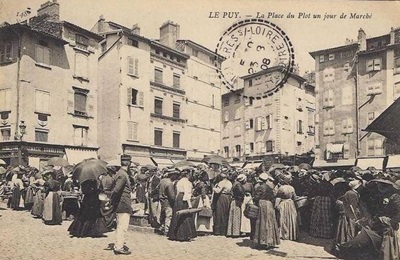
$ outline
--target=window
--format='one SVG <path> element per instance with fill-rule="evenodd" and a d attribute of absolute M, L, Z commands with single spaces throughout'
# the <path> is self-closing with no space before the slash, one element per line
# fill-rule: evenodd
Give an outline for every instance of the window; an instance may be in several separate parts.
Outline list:
<path fill-rule="evenodd" d="M 383 139 L 379 138 L 375 139 L 370 138 L 367 142 L 367 152 L 368 156 L 377 156 L 384 155 L 383 143 Z"/>
<path fill-rule="evenodd" d="M 368 112 L 368 116 L 367 114 L 368 118 L 368 124 L 372 123 L 372 122 L 375 118 L 375 113 L 373 112 Z"/>
<path fill-rule="evenodd" d="M 38 112 L 49 113 L 50 93 L 45 91 L 37 90 L 35 92 L 35 111 Z"/>
<path fill-rule="evenodd" d="M 239 126 L 235 126 L 234 131 L 234 137 L 238 137 L 241 136 L 241 127 Z"/>
<path fill-rule="evenodd" d="M 80 52 L 76 52 L 75 55 L 75 76 L 78 77 L 84 78 L 88 78 L 88 67 L 89 61 L 88 63 L 89 57 L 85 54 Z"/>
<path fill-rule="evenodd" d="M 45 130 L 40 129 L 39 131 L 39 129 L 35 129 L 35 141 L 40 142 L 48 142 L 48 134 L 49 132 Z"/>
<path fill-rule="evenodd" d="M 334 91 L 332 89 L 328 89 L 330 90 L 324 92 L 323 95 L 323 107 L 326 108 L 334 107 Z"/>
<path fill-rule="evenodd" d="M 36 45 L 36 54 L 35 52 L 36 62 L 39 63 L 49 65 L 50 65 L 50 49 L 46 47 L 40 45 Z"/>
<path fill-rule="evenodd" d="M 154 145 L 161 146 L 162 146 L 162 141 L 163 131 L 160 129 L 155 129 L 154 132 Z"/>
<path fill-rule="evenodd" d="M 271 140 L 267 141 L 266 142 L 266 152 L 273 152 L 274 150 L 274 142 Z"/>
<path fill-rule="evenodd" d="M 180 133 L 178 132 L 173 132 L 173 147 L 175 148 L 179 148 L 180 146 Z"/>
<path fill-rule="evenodd" d="M 329 82 L 334 80 L 334 77 L 335 73 L 334 68 L 326 68 L 325 70 L 324 68 L 323 75 L 323 81 L 325 82 Z"/>
<path fill-rule="evenodd" d="M 226 157 L 229 157 L 229 147 L 227 146 L 224 147 L 224 152 Z"/>
<path fill-rule="evenodd" d="M 246 129 L 253 129 L 254 125 L 254 120 L 252 119 L 250 119 L 246 121 Z"/>
<path fill-rule="evenodd" d="M 154 113 L 160 115 L 164 114 L 163 113 L 163 100 L 161 98 L 157 98 L 157 96 L 154 101 Z"/>
<path fill-rule="evenodd" d="M 128 39 L 128 45 L 138 48 L 139 44 L 137 40 L 132 39 Z"/>
<path fill-rule="evenodd" d="M 86 50 L 87 50 L 89 43 L 89 38 L 86 37 L 82 35 L 77 34 L 75 35 L 76 47 Z"/>
<path fill-rule="evenodd" d="M 158 68 L 155 68 L 154 72 L 155 74 L 155 82 L 158 83 L 163 83 L 163 73 L 162 69 Z"/>
<path fill-rule="evenodd" d="M 87 115 L 87 95 L 88 91 L 79 89 L 75 89 L 74 98 L 74 113 L 80 115 Z"/>
<path fill-rule="evenodd" d="M 143 106 L 143 92 L 133 88 L 128 88 L 127 91 L 127 104 L 130 105 Z"/>
<path fill-rule="evenodd" d="M 128 56 L 128 75 L 136 76 L 136 77 L 140 76 L 138 74 L 138 66 L 139 60 L 136 58 L 134 58 L 130 56 Z"/>
<path fill-rule="evenodd" d="M 249 145 L 250 149 L 250 153 L 253 153 L 254 151 L 254 144 L 252 141 Z"/>
<path fill-rule="evenodd" d="M 350 147 L 349 143 L 344 143 L 343 146 L 343 159 L 349 159 L 350 157 Z"/>
<path fill-rule="evenodd" d="M 87 146 L 88 140 L 88 127 L 80 126 L 74 126 L 74 144 L 78 146 Z"/>
<path fill-rule="evenodd" d="M 137 141 L 138 140 L 137 135 L 138 124 L 137 122 L 129 121 L 127 123 L 128 127 L 127 132 L 127 140 L 133 141 Z"/>
<path fill-rule="evenodd" d="M 8 128 L 0 128 L 1 132 L 1 135 L 2 141 L 9 141 L 11 138 L 11 128 L 7 127 Z"/>
<path fill-rule="evenodd" d="M 228 122 L 229 120 L 229 111 L 225 111 L 224 116 L 224 122 Z"/>
<path fill-rule="evenodd" d="M 43 127 L 47 125 L 48 123 L 48 115 L 39 113 L 37 116 L 38 124 Z"/>
<path fill-rule="evenodd" d="M 367 86 L 367 96 L 377 95 L 382 93 L 382 82 L 378 81 L 374 81 L 376 82 L 369 82 Z"/>
<path fill-rule="evenodd" d="M 348 118 L 343 120 L 342 121 L 342 134 L 349 134 L 353 133 L 353 122 L 352 118 Z"/>
<path fill-rule="evenodd" d="M 225 98 L 224 99 L 224 107 L 229 106 L 229 97 Z"/>
<path fill-rule="evenodd" d="M 11 109 L 11 89 L 0 89 L 0 111 L 10 111 Z"/>
<path fill-rule="evenodd" d="M 328 59 L 330 61 L 335 59 L 335 54 L 329 54 Z"/>
<path fill-rule="evenodd" d="M 353 87 L 350 85 L 346 85 L 348 86 L 343 87 L 342 92 L 342 105 L 352 105 L 353 103 Z"/>
<path fill-rule="evenodd" d="M 252 85 L 252 80 L 251 78 L 248 82 L 249 87 L 252 87 L 253 83 Z"/>
<path fill-rule="evenodd" d="M 173 77 L 173 87 L 176 88 L 180 88 L 180 75 L 176 74 L 174 74 Z"/>
<path fill-rule="evenodd" d="M 298 98 L 296 102 L 296 109 L 301 112 L 302 110 L 303 112 L 303 103 L 301 98 Z"/>
<path fill-rule="evenodd" d="M 334 121 L 332 120 L 328 120 L 324 122 L 323 123 L 323 135 L 326 136 L 330 136 L 335 134 L 334 125 Z"/>
<path fill-rule="evenodd" d="M 324 55 L 320 55 L 319 57 L 319 61 L 320 63 L 324 62 L 325 58 L 324 60 Z"/>
<path fill-rule="evenodd" d="M 302 120 L 298 120 L 297 123 L 297 133 L 299 134 L 303 134 L 303 124 Z"/>
<path fill-rule="evenodd" d="M 11 42 L 8 42 L 0 44 L 0 63 L 3 63 L 12 61 L 12 44 Z"/>
<path fill-rule="evenodd" d="M 267 115 L 266 118 L 266 129 L 272 129 L 273 125 L 272 127 L 273 124 L 272 119 L 272 113 L 271 115 Z"/>
<path fill-rule="evenodd" d="M 176 103 L 173 103 L 173 117 L 176 118 L 180 118 L 180 104 Z"/>
<path fill-rule="evenodd" d="M 373 59 L 367 60 L 366 65 L 366 72 L 376 71 L 380 71 L 381 70 L 381 66 L 382 60 L 381 58 L 375 58 L 377 59 Z"/>
<path fill-rule="evenodd" d="M 235 98 L 234 104 L 235 103 L 236 104 L 240 103 L 241 100 L 241 96 L 240 95 L 236 95 Z"/>
<path fill-rule="evenodd" d="M 239 157 L 240 157 L 241 153 L 241 146 L 240 145 L 236 145 L 235 148 L 236 152 L 236 156 Z"/>

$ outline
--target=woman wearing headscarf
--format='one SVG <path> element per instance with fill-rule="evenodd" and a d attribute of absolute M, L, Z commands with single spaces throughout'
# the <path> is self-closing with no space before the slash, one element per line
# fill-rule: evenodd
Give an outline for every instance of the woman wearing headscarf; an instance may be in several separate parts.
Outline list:
<path fill-rule="evenodd" d="M 174 207 L 173 208 L 173 212 L 170 227 L 167 235 L 170 240 L 185 241 L 189 241 L 197 236 L 196 227 L 195 228 L 194 218 L 193 214 L 187 214 L 177 215 L 177 212 L 181 210 L 192 208 L 191 200 L 193 184 L 189 181 L 188 176 L 190 172 L 189 170 L 182 170 L 180 179 L 176 184 L 176 194 L 177 194 Z"/>
<path fill-rule="evenodd" d="M 56 172 L 52 170 L 47 174 L 47 178 L 48 178 L 44 184 L 46 196 L 44 202 L 43 211 L 43 215 L 42 217 L 46 225 L 58 225 L 62 223 L 61 201 L 61 197 L 59 193 L 60 189 L 60 182 L 56 180 Z"/>
<path fill-rule="evenodd" d="M 70 236 L 81 237 L 99 237 L 108 231 L 105 220 L 100 210 L 101 205 L 101 201 L 99 199 L 100 190 L 99 189 L 97 180 L 85 180 L 81 185 L 81 190 L 83 195 L 83 199 L 81 203 L 81 207 L 79 211 L 78 215 L 71 224 L 68 229 Z"/>
<path fill-rule="evenodd" d="M 24 203 L 25 209 L 30 210 L 32 209 L 34 201 L 34 187 L 32 187 L 33 184 L 35 180 L 34 176 L 37 172 L 38 174 L 38 169 L 37 169 L 33 167 L 30 170 L 28 177 L 28 185 L 26 189 L 26 193 Z"/>
<path fill-rule="evenodd" d="M 232 190 L 232 201 L 230 207 L 229 213 L 228 224 L 227 236 L 232 237 L 239 237 L 241 234 L 241 222 L 244 217 L 243 214 L 242 205 L 244 201 L 245 195 L 245 190 L 243 186 L 247 179 L 246 175 L 242 174 L 239 174 L 236 179 L 233 185 Z"/>
<path fill-rule="evenodd" d="M 211 209 L 211 205 L 210 200 L 207 194 L 208 187 L 205 182 L 203 175 L 204 171 L 196 170 L 193 176 L 194 180 L 193 181 L 193 195 L 192 204 L 193 208 L 201 208 L 205 207 Z M 212 233 L 212 217 L 204 216 L 200 214 L 196 214 L 195 222 L 196 224 L 196 228 L 198 232 L 203 232 Z"/>
<path fill-rule="evenodd" d="M 291 184 L 291 180 L 290 176 L 284 175 L 280 177 L 279 183 L 280 185 L 277 191 L 276 207 L 279 213 L 279 217 L 280 237 L 285 240 L 291 240 L 295 241 L 298 237 L 298 218 L 297 211 L 295 206 L 294 199 L 296 195 L 294 187 L 289 184 Z"/>
<path fill-rule="evenodd" d="M 269 247 L 279 245 L 280 243 L 279 230 L 274 207 L 275 198 L 273 190 L 271 187 L 273 182 L 273 178 L 265 173 L 260 173 L 259 180 L 260 184 L 256 187 L 254 196 L 253 200 L 255 204 L 259 207 L 259 214 L 255 224 L 255 230 L 253 240 L 256 243 L 261 246 L 265 246 Z"/>
<path fill-rule="evenodd" d="M 34 175 L 35 180 L 31 186 L 33 189 L 34 196 L 33 199 L 33 204 L 31 212 L 31 214 L 35 217 L 41 218 L 43 213 L 44 199 L 45 199 L 44 184 L 45 182 L 42 177 L 42 174 L 39 172 Z"/>
<path fill-rule="evenodd" d="M 226 236 L 228 227 L 229 209 L 231 201 L 231 194 L 232 184 L 227 178 L 227 171 L 222 171 L 219 175 L 220 180 L 213 189 L 213 201 L 214 223 L 214 235 L 219 235 Z"/>

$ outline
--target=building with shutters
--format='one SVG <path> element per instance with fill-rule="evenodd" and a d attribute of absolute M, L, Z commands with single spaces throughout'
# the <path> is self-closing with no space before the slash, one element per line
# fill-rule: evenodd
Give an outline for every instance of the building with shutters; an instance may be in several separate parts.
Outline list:
<path fill-rule="evenodd" d="M 97 65 L 99 53 L 98 42 L 103 38 L 96 34 L 71 23 L 59 20 L 59 3 L 50 1 L 41 5 L 36 16 L 23 23 L 17 24 L 3 23 L 0 29 L 0 79 L 0 113 L 1 117 L 0 128 L 0 158 L 13 165 L 21 163 L 31 165 L 39 168 L 49 157 L 58 156 L 67 156 L 72 164 L 75 160 L 90 157 L 97 157 Z"/>
<path fill-rule="evenodd" d="M 102 159 L 107 160 L 124 154 L 133 156 L 133 160 L 141 164 L 156 164 L 161 167 L 170 165 L 175 161 L 186 159 L 201 160 L 205 155 L 219 152 L 220 146 L 220 86 L 214 67 L 214 53 L 206 48 L 189 40 L 179 40 L 180 25 L 169 21 L 160 26 L 160 40 L 152 40 L 140 35 L 140 29 L 136 23 L 131 29 L 113 22 L 107 21 L 102 16 L 92 30 L 104 37 L 101 46 L 102 52 L 99 58 L 99 119 L 98 124 L 99 136 L 98 141 L 100 148 L 99 153 Z"/>
<path fill-rule="evenodd" d="M 355 165 L 357 159 L 369 157 L 380 158 L 370 163 L 378 169 L 382 169 L 384 155 L 398 153 L 398 148 L 395 144 L 376 133 L 370 133 L 363 130 L 399 97 L 400 89 L 400 29 L 393 29 L 387 34 L 375 37 L 367 38 L 363 29 L 359 29 L 357 42 L 347 40 L 345 45 L 309 53 L 315 60 L 317 103 L 317 128 L 319 132 L 316 148 L 316 166 L 327 167 L 334 164 L 348 166 Z"/>
<path fill-rule="evenodd" d="M 222 96 L 222 149 L 226 158 L 237 161 L 273 160 L 298 156 L 299 158 L 312 151 L 314 147 L 315 131 L 315 97 L 314 86 L 301 77 L 295 74 L 291 75 L 284 86 L 270 96 L 263 96 L 267 82 L 272 73 L 277 73 L 276 67 L 243 77 L 243 88 L 236 91 L 227 93 Z"/>

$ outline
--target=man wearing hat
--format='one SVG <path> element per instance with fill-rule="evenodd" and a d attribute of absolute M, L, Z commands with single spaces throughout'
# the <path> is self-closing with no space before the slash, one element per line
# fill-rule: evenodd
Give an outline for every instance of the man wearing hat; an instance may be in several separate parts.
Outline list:
<path fill-rule="evenodd" d="M 129 160 L 124 157 L 121 157 L 121 164 L 117 161 L 110 162 L 107 166 L 111 171 L 116 173 L 113 177 L 114 181 L 114 187 L 111 192 L 111 202 L 115 210 L 117 219 L 116 238 L 116 242 L 114 246 L 114 253 L 126 255 L 131 254 L 128 247 L 125 244 L 125 239 L 129 224 L 130 216 L 132 212 L 131 201 L 131 187 L 128 174 L 128 168 L 130 164 L 130 158 Z"/>
<path fill-rule="evenodd" d="M 163 178 L 160 182 L 159 193 L 159 198 L 161 206 L 161 212 L 160 221 L 161 225 L 160 229 L 161 233 L 165 235 L 168 233 L 172 217 L 172 210 L 176 196 L 173 182 L 177 177 L 179 175 L 179 171 L 176 169 L 167 169 L 164 173 Z"/>

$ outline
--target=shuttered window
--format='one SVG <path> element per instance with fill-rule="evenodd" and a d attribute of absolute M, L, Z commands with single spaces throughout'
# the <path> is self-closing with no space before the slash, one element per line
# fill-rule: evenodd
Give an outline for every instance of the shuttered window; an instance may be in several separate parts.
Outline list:
<path fill-rule="evenodd" d="M 137 139 L 137 133 L 138 123 L 136 122 L 128 121 L 127 138 L 127 140 L 136 141 L 137 141 L 138 137 Z"/>
<path fill-rule="evenodd" d="M 176 88 L 180 88 L 180 75 L 176 74 L 174 74 L 173 77 L 173 87 Z"/>
<path fill-rule="evenodd" d="M 134 58 L 130 56 L 128 58 L 128 74 L 130 75 L 139 76 L 138 69 L 139 71 L 139 60 L 136 58 Z"/>
<path fill-rule="evenodd" d="M 155 129 L 154 132 L 154 145 L 161 146 L 162 146 L 162 141 L 163 131 L 160 129 Z"/>
<path fill-rule="evenodd" d="M 87 50 L 86 49 L 88 48 L 89 44 L 89 38 L 86 37 L 82 35 L 76 34 L 75 36 L 76 46 L 79 48 Z"/>
<path fill-rule="evenodd" d="M 154 79 L 156 83 L 163 83 L 163 73 L 162 69 L 157 68 L 156 67 L 154 71 L 155 77 Z"/>
<path fill-rule="evenodd" d="M 45 65 L 50 65 L 50 49 L 44 46 L 38 45 L 36 45 L 36 52 L 35 54 L 36 58 L 36 62 L 38 63 L 47 64 Z"/>
<path fill-rule="evenodd" d="M 176 118 L 180 118 L 180 104 L 174 103 L 173 106 L 173 117 Z"/>
<path fill-rule="evenodd" d="M 9 42 L 0 45 L 0 62 L 2 63 L 6 62 L 10 62 L 12 59 L 12 44 L 13 43 Z"/>
<path fill-rule="evenodd" d="M 6 141 L 10 140 L 11 136 L 11 130 L 8 126 L 7 128 L 1 128 L 1 133 L 2 141 Z"/>
<path fill-rule="evenodd" d="M 88 78 L 88 66 L 89 62 L 88 61 L 89 57 L 85 54 L 80 52 L 76 52 L 75 55 L 75 76 L 83 78 Z"/>
<path fill-rule="evenodd" d="M 86 94 L 79 91 L 75 91 L 74 96 L 74 109 L 76 113 L 81 114 L 85 114 L 87 113 L 86 108 L 87 96 Z"/>
<path fill-rule="evenodd" d="M 164 114 L 163 113 L 163 100 L 159 98 L 155 98 L 154 103 L 154 113 L 160 115 Z"/>
<path fill-rule="evenodd" d="M 35 111 L 39 112 L 48 113 L 49 113 L 49 107 L 50 97 L 50 93 L 45 91 L 37 90 L 35 92 Z"/>
<path fill-rule="evenodd" d="M 35 141 L 42 142 L 48 142 L 48 132 L 46 131 L 35 130 Z"/>
<path fill-rule="evenodd" d="M 178 132 L 173 132 L 173 147 L 175 148 L 179 148 L 180 146 L 180 133 Z"/>
<path fill-rule="evenodd" d="M 274 148 L 274 142 L 271 140 L 267 141 L 266 142 L 266 152 L 273 152 Z"/>
<path fill-rule="evenodd" d="M 11 110 L 11 89 L 0 89 L 0 111 L 7 111 Z"/>
<path fill-rule="evenodd" d="M 88 127 L 76 126 L 74 126 L 74 144 L 78 146 L 87 146 L 88 140 Z"/>

